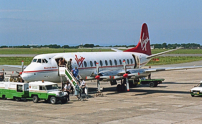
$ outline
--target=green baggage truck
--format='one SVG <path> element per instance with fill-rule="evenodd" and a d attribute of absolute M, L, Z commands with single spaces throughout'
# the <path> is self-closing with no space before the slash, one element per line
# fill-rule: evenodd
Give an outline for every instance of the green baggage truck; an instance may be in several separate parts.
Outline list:
<path fill-rule="evenodd" d="M 5 99 L 13 99 L 15 100 L 28 99 L 32 98 L 34 103 L 36 103 L 40 100 L 44 100 L 49 102 L 53 104 L 57 103 L 59 101 L 63 102 L 61 103 L 66 103 L 67 101 L 67 93 L 65 92 L 60 91 L 57 84 L 52 82 L 37 81 L 35 82 L 26 83 L 16 82 L 0 82 L 0 98 Z"/>
<path fill-rule="evenodd" d="M 157 87 L 157 85 L 162 83 L 162 81 L 166 80 L 164 79 L 143 79 L 145 78 L 139 80 L 139 84 L 144 84 L 142 85 L 147 84 L 149 84 L 150 87 Z"/>
<path fill-rule="evenodd" d="M 28 83 L 12 82 L 0 82 L 0 97 L 3 99 L 12 99 L 16 100 L 25 99 L 29 97 L 29 85 Z"/>

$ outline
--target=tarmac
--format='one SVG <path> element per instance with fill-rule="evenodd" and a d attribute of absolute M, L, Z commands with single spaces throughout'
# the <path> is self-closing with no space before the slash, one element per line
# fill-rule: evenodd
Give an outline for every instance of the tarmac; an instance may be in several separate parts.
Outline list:
<path fill-rule="evenodd" d="M 53 105 L 42 101 L 38 103 L 34 103 L 31 101 L 24 101 L 4 100 L 0 100 L 0 115 L 1 123 L 30 124 L 47 124 L 45 123 L 52 124 L 62 123 L 69 124 L 77 123 L 80 124 L 115 124 L 120 123 L 151 124 L 182 124 L 201 123 L 202 119 L 202 97 L 191 97 L 190 92 L 189 94 L 190 89 L 197 85 L 202 79 L 201 77 L 202 73 L 202 67 L 197 69 L 181 70 L 152 73 L 152 78 L 165 78 L 165 81 L 157 87 L 151 88 L 147 85 L 140 85 L 134 88 L 130 88 L 130 92 L 122 92 L 120 93 L 116 91 L 116 86 L 112 86 L 107 82 L 101 82 L 103 97 L 96 97 L 96 81 L 86 81 L 90 91 L 89 99 L 82 101 L 77 100 L 75 96 L 71 95 L 68 103 L 64 104 L 60 104 L 60 103 Z M 202 65 L 202 61 L 195 62 L 182 64 L 168 65 L 166 66 L 185 66 Z M 17 69 L 3 66 L 0 66 L 0 69 L 4 68 L 6 72 Z M 163 67 L 162 65 L 157 67 Z"/>

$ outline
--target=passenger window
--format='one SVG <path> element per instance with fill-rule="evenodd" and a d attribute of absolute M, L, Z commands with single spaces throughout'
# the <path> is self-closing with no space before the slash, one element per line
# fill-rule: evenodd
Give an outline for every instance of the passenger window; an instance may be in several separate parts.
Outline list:
<path fill-rule="evenodd" d="M 17 85 L 17 92 L 23 92 L 23 86 L 21 85 Z"/>
<path fill-rule="evenodd" d="M 120 58 L 119 62 L 121 66 L 122 64 L 122 60 Z"/>
<path fill-rule="evenodd" d="M 90 66 L 92 67 L 93 66 L 93 62 L 91 60 L 90 62 Z"/>
<path fill-rule="evenodd" d="M 84 66 L 87 67 L 87 64 L 85 60 L 84 62 Z"/>
<path fill-rule="evenodd" d="M 103 64 L 101 60 L 100 59 L 100 64 L 102 67 Z"/>
<path fill-rule="evenodd" d="M 47 87 L 43 86 L 38 87 L 41 89 L 39 90 L 46 90 L 46 88 Z"/>
<path fill-rule="evenodd" d="M 117 65 L 117 61 L 115 59 L 114 61 L 115 65 Z"/>
<path fill-rule="evenodd" d="M 107 67 L 108 63 L 107 60 L 105 60 L 105 64 Z"/>
<path fill-rule="evenodd" d="M 38 58 L 37 63 L 41 63 L 41 59 L 39 59 Z"/>
<path fill-rule="evenodd" d="M 45 59 L 42 59 L 42 63 L 47 63 L 49 62 Z"/>
<path fill-rule="evenodd" d="M 131 64 L 133 64 L 133 60 L 131 59 L 130 58 Z"/>
<path fill-rule="evenodd" d="M 129 59 L 127 59 L 127 64 L 129 64 Z"/>
<path fill-rule="evenodd" d="M 109 60 L 110 65 L 112 66 L 112 62 L 113 61 Z"/>
<path fill-rule="evenodd" d="M 32 63 L 33 62 L 37 62 L 37 59 L 33 59 Z"/>
<path fill-rule="evenodd" d="M 95 67 L 97 62 L 95 61 L 94 61 L 94 62 Z"/>

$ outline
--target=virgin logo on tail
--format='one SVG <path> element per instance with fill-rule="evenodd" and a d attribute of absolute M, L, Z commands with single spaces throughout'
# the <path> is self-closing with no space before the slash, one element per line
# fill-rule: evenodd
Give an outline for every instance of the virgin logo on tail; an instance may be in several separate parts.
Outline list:
<path fill-rule="evenodd" d="M 150 42 L 149 37 L 148 28 L 146 23 L 145 22 L 142 26 L 141 32 L 140 35 L 140 39 L 136 47 L 123 51 L 126 52 L 136 52 L 145 54 L 150 55 L 151 55 Z"/>
<path fill-rule="evenodd" d="M 143 32 L 142 39 L 140 39 L 141 47 L 143 51 L 147 51 L 146 47 L 148 42 L 149 42 L 148 36 L 145 40 L 144 38 L 144 34 Z"/>

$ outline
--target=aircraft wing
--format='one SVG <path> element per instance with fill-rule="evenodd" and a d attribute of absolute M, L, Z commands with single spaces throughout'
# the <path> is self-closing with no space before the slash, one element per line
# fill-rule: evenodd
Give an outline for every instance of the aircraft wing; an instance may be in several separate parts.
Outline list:
<path fill-rule="evenodd" d="M 182 47 L 178 47 L 180 48 L 173 49 L 159 53 L 155 54 L 153 54 L 147 57 L 147 59 L 149 59 L 163 54 L 173 51 L 180 49 L 182 49 Z"/>
<path fill-rule="evenodd" d="M 170 67 L 160 68 L 156 68 L 140 69 L 127 69 L 126 73 L 128 74 L 126 75 L 132 79 L 136 79 L 139 78 L 146 77 L 153 72 L 166 71 L 178 70 L 193 69 L 198 68 L 202 68 L 202 66 L 187 66 L 185 67 Z M 123 69 L 118 69 L 114 70 L 110 70 L 100 71 L 98 75 L 100 75 L 100 79 L 112 80 L 116 80 L 123 79 L 124 78 L 125 70 Z M 94 76 L 89 76 L 85 78 L 87 79 L 95 79 L 95 78 L 97 74 L 95 72 Z"/>
<path fill-rule="evenodd" d="M 122 52 L 124 51 L 114 48 L 112 48 L 110 49 L 116 52 Z"/>
<path fill-rule="evenodd" d="M 2 65 L 4 66 L 11 67 L 20 68 L 21 70 L 22 66 L 23 65 Z M 25 68 L 28 66 L 23 66 Z"/>

